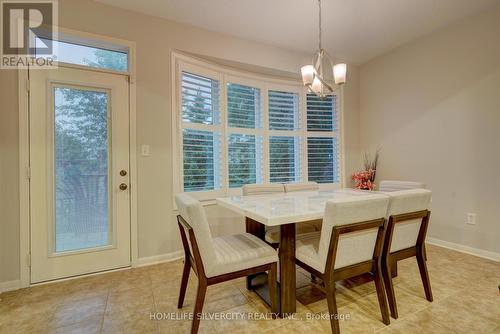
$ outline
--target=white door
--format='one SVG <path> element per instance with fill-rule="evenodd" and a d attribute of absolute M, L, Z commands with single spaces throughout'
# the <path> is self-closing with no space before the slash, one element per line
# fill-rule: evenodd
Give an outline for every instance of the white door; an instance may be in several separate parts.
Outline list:
<path fill-rule="evenodd" d="M 123 75 L 66 67 L 60 67 L 54 70 L 30 70 L 30 156 L 31 178 L 30 186 L 31 202 L 31 282 L 34 283 L 128 266 L 130 261 L 129 141 L 129 117 L 128 78 Z"/>

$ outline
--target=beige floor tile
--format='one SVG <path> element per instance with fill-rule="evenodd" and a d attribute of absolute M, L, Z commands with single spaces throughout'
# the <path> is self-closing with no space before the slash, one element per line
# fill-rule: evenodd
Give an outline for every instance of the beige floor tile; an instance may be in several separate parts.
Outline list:
<path fill-rule="evenodd" d="M 53 311 L 49 312 L 47 320 L 51 327 L 55 328 L 65 326 L 98 317 L 103 315 L 106 305 L 106 296 L 99 296 L 97 297 L 93 297 L 71 301 L 67 301 L 58 305 Z"/>
<path fill-rule="evenodd" d="M 129 289 L 121 292 L 116 291 L 109 294 L 106 307 L 106 312 L 111 313 L 121 312 L 125 312 L 129 313 L 134 311 L 132 310 L 154 310 L 154 300 L 152 291 L 149 289 Z"/>
<path fill-rule="evenodd" d="M 205 312 L 212 313 L 225 311 L 232 308 L 236 307 L 241 306 L 248 303 L 248 299 L 238 290 L 235 294 L 228 295 L 219 297 L 215 296 L 207 296 L 205 300 L 205 304 L 203 310 Z"/>
<path fill-rule="evenodd" d="M 84 321 L 65 326 L 56 328 L 48 328 L 47 334 L 97 334 L 101 331 L 103 316 L 99 316 L 97 317 L 91 318 Z"/>
<path fill-rule="evenodd" d="M 367 313 L 357 303 L 354 303 L 338 308 L 339 315 L 343 317 L 344 320 L 339 320 L 340 329 L 342 334 L 355 333 L 372 333 L 379 329 L 384 328 L 386 325 L 382 321 L 380 315 L 375 315 Z M 324 332 L 327 332 L 331 327 L 329 318 L 314 320 L 320 324 Z"/>
<path fill-rule="evenodd" d="M 383 328 L 375 333 L 388 334 L 421 334 L 425 333 L 440 334 L 451 334 L 455 332 L 448 328 L 443 326 L 436 322 L 431 320 L 427 319 L 425 314 L 421 314 L 417 313 L 416 315 L 414 314 L 408 316 L 402 319 L 398 319 L 396 322 L 391 319 L 391 324 L 388 326 Z"/>
<path fill-rule="evenodd" d="M 128 333 L 132 334 L 136 333 L 141 334 L 158 333 L 159 329 L 158 322 L 150 319 L 149 315 L 144 314 L 140 311 L 138 314 L 128 315 L 125 316 L 115 315 L 110 316 L 106 315 L 103 322 L 102 329 L 102 333 L 118 334 L 119 333 Z"/>
<path fill-rule="evenodd" d="M 162 320 L 158 322 L 159 328 L 159 333 L 163 334 L 186 333 L 190 333 L 192 325 L 192 320 L 184 319 L 186 320 Z M 201 320 L 200 325 L 198 333 L 201 334 L 213 334 L 217 333 L 213 326 L 211 321 L 207 320 Z"/>
<path fill-rule="evenodd" d="M 325 329 L 318 321 L 310 320 L 304 320 L 302 321 L 289 321 L 285 323 L 282 326 L 275 328 L 270 329 L 264 332 L 267 333 L 277 333 L 275 334 L 297 333 L 301 334 L 308 333 L 330 333 L 330 329 Z"/>
<path fill-rule="evenodd" d="M 419 297 L 413 295 L 396 286 L 394 289 L 397 303 L 398 311 L 399 318 L 403 318 L 407 316 L 411 315 L 428 307 L 432 304 L 425 299 L 425 296 Z M 371 294 L 357 300 L 356 303 L 364 312 L 381 319 L 381 313 L 379 304 L 376 292 Z"/>
<path fill-rule="evenodd" d="M 10 312 L 6 314 L 7 320 L 2 321 L 0 324 L 0 334 L 25 333 L 43 333 L 47 332 L 48 328 L 47 317 L 47 313 L 43 312 L 36 312 L 35 310 L 28 309 L 24 310 L 19 310 L 19 312 Z"/>
<path fill-rule="evenodd" d="M 214 330 L 219 333 L 254 333 L 271 329 L 276 328 L 281 324 L 280 320 L 268 320 L 262 319 L 263 309 L 254 303 L 247 303 L 247 304 L 234 308 L 225 311 L 226 317 L 232 320 L 219 321 L 217 320 L 213 321 Z M 268 310 L 264 310 L 266 313 Z"/>
<path fill-rule="evenodd" d="M 488 333 L 498 326 L 494 321 L 490 320 L 490 315 L 486 314 L 487 310 L 479 311 L 475 308 L 469 307 L 472 305 L 465 305 L 458 299 L 449 299 L 436 303 L 422 311 L 419 314 L 421 322 L 430 320 L 439 324 L 457 333 L 462 333 L 466 334 L 471 333 Z"/>

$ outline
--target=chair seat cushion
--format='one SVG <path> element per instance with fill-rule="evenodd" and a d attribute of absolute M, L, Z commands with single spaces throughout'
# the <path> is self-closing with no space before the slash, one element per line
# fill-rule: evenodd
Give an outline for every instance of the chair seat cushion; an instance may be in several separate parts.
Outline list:
<path fill-rule="evenodd" d="M 212 277 L 255 267 L 266 264 L 277 262 L 278 258 L 277 252 L 273 248 L 257 237 L 248 233 L 224 236 L 213 238 L 213 242 L 216 255 L 215 265 L 211 268 L 205 268 L 207 277 Z"/>
<path fill-rule="evenodd" d="M 296 235 L 300 234 L 318 231 L 321 229 L 321 220 L 316 221 L 306 222 L 296 224 Z M 268 243 L 273 244 L 278 244 L 280 241 L 280 226 L 266 227 L 265 239 Z"/>

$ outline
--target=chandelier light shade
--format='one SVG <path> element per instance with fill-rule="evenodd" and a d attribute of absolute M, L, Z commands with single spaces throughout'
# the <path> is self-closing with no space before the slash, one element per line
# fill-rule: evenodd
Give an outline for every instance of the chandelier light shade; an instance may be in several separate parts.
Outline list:
<path fill-rule="evenodd" d="M 303 83 L 309 90 L 311 92 L 322 98 L 323 98 L 334 93 L 333 83 L 328 83 L 325 75 L 326 71 L 332 74 L 335 85 L 341 85 L 346 82 L 347 70 L 347 65 L 343 63 L 334 65 L 330 57 L 322 47 L 321 0 L 318 0 L 319 10 L 319 47 L 313 58 L 312 64 L 306 65 L 301 68 L 301 72 Z"/>
<path fill-rule="evenodd" d="M 335 84 L 340 85 L 345 83 L 346 82 L 347 66 L 345 63 L 340 63 L 335 65 L 334 64 L 333 71 Z"/>
<path fill-rule="evenodd" d="M 306 65 L 301 68 L 301 72 L 304 85 L 311 85 L 313 82 L 314 78 L 316 74 L 316 71 L 313 65 Z"/>

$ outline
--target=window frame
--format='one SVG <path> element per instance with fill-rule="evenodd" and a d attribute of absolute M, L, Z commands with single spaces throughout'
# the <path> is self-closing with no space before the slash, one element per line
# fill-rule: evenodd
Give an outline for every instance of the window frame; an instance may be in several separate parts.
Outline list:
<path fill-rule="evenodd" d="M 307 125 L 304 121 L 305 103 L 304 105 L 305 90 L 301 81 L 293 85 L 272 83 L 267 85 L 266 95 L 267 103 L 269 99 L 269 91 L 280 91 L 290 93 L 298 94 L 298 129 L 292 130 L 273 130 L 269 129 L 269 120 L 268 103 L 266 106 L 266 121 L 267 137 L 264 139 L 267 144 L 267 168 L 267 172 L 265 180 L 266 183 L 270 182 L 269 160 L 270 154 L 270 149 L 269 145 L 270 141 L 270 137 L 298 137 L 298 142 L 299 148 L 295 153 L 296 158 L 300 163 L 294 167 L 299 176 L 299 180 L 296 182 L 308 182 L 304 177 L 307 175 L 307 158 L 304 153 L 308 154 L 304 145 L 304 139 L 305 129 Z"/>
<path fill-rule="evenodd" d="M 337 166 L 339 173 L 338 177 L 339 181 L 338 183 L 325 183 L 319 184 L 320 188 L 330 189 L 329 185 L 339 185 L 332 188 L 339 188 L 345 185 L 344 163 L 345 163 L 343 140 L 343 117 L 342 98 L 342 93 L 337 90 L 335 93 L 335 104 L 337 116 L 337 131 L 311 131 L 307 130 L 307 96 L 308 92 L 306 90 L 304 105 L 305 129 L 305 152 L 306 166 L 305 164 L 307 178 L 309 177 L 308 168 L 308 138 L 336 138 L 337 142 L 339 161 Z"/>
<path fill-rule="evenodd" d="M 261 138 L 262 155 L 258 158 L 262 159 L 262 183 L 268 183 L 270 178 L 269 163 L 269 137 L 274 136 L 295 136 L 299 138 L 299 149 L 296 153 L 299 159 L 300 179 L 296 182 L 308 182 L 308 161 L 307 140 L 311 137 L 321 137 L 336 138 L 339 152 L 338 157 L 339 182 L 319 184 L 320 190 L 328 190 L 341 188 L 345 184 L 344 167 L 342 88 L 333 92 L 336 96 L 337 131 L 307 131 L 307 89 L 300 80 L 280 79 L 256 73 L 238 70 L 199 59 L 177 52 L 172 52 L 171 62 L 172 68 L 171 76 L 172 104 L 172 173 L 174 194 L 184 192 L 183 149 L 183 140 L 182 129 L 187 128 L 195 128 L 199 130 L 207 126 L 219 129 L 221 137 L 220 169 L 221 173 L 220 189 L 188 192 L 201 201 L 212 203 L 215 198 L 242 194 L 241 188 L 229 188 L 228 139 L 229 134 L 245 134 L 254 135 Z M 184 71 L 219 81 L 220 125 L 185 125 L 182 120 L 182 71 Z M 245 128 L 229 127 L 227 120 L 227 83 L 244 85 L 260 89 L 260 129 Z M 272 90 L 289 92 L 298 94 L 299 130 L 270 130 L 268 109 L 269 103 L 268 92 Z"/>
<path fill-rule="evenodd" d="M 265 170 L 268 163 L 265 159 L 264 147 L 265 137 L 265 127 L 266 123 L 264 109 L 266 105 L 264 101 L 264 97 L 263 95 L 266 90 L 265 86 L 261 81 L 242 76 L 234 75 L 233 73 L 223 74 L 224 78 L 221 84 L 221 96 L 223 103 L 221 100 L 221 114 L 224 114 L 224 126 L 225 132 L 222 138 L 226 138 L 226 145 L 229 134 L 243 134 L 254 135 L 256 139 L 256 151 L 258 146 L 257 139 L 259 136 L 262 142 L 261 153 L 262 160 L 261 177 L 263 182 L 265 182 L 266 172 Z M 227 84 L 232 83 L 260 89 L 260 128 L 247 128 L 229 127 L 227 120 Z M 241 188 L 230 188 L 229 181 L 228 147 L 226 147 L 225 154 L 226 154 L 225 159 L 223 162 L 226 166 L 226 174 L 223 178 L 224 186 L 227 190 L 227 195 L 236 195 L 241 194 Z M 224 112 L 222 112 L 222 105 L 224 108 Z M 257 176 L 259 174 L 257 170 L 256 172 Z M 224 87 L 222 90 L 222 84 Z"/>

